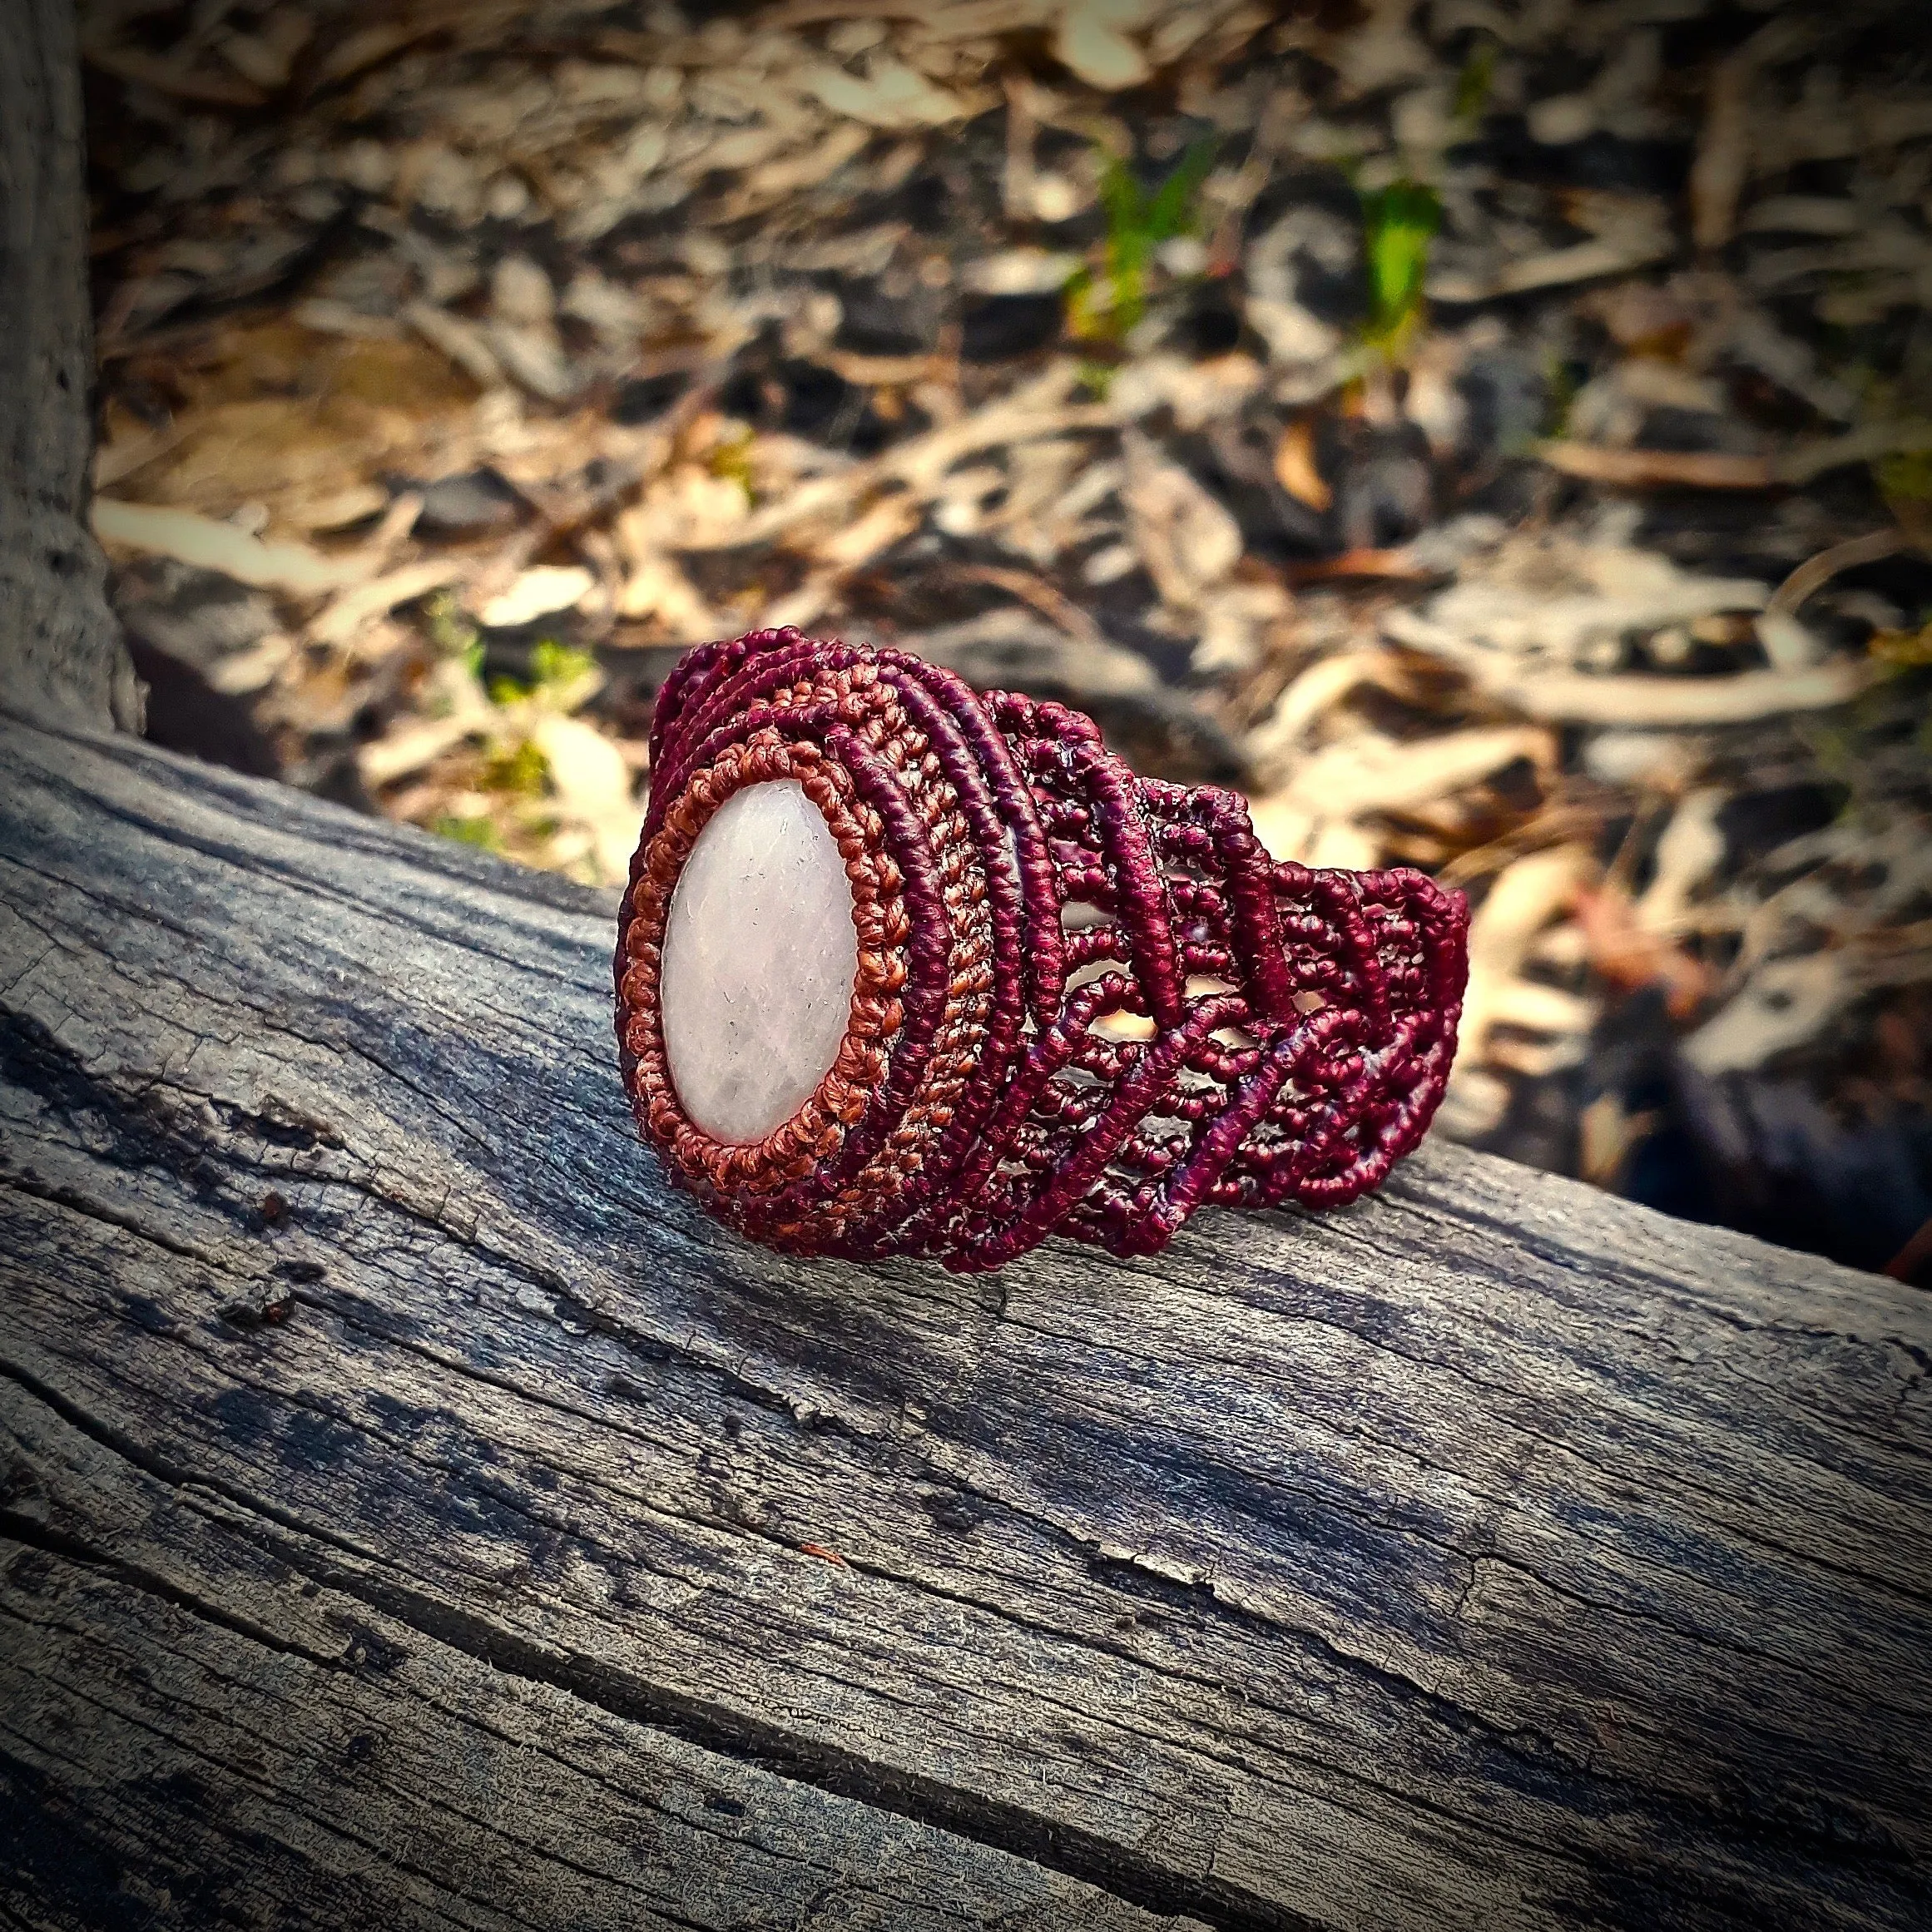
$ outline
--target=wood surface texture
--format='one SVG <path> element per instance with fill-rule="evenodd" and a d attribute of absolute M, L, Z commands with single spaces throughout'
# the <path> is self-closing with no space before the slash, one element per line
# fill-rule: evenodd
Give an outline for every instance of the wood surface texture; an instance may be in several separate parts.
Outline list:
<path fill-rule="evenodd" d="M 1380 1196 L 1326 1216 L 1201 1215 L 1158 1262 L 1123 1264 L 1056 1244 L 993 1277 L 786 1261 L 739 1244 L 666 1188 L 627 1120 L 609 1033 L 612 899 L 125 741 L 0 725 L 0 1925 L 38 1928 L 260 1926 L 1281 1928 L 1922 1927 L 1932 1920 L 1932 1306 L 1920 1291 L 1644 1211 L 1563 1181 L 1432 1144 Z"/>
<path fill-rule="evenodd" d="M 7 0 L 0 8 L 0 691 L 12 706 L 101 726 L 139 726 L 141 701 L 127 651 L 105 600 L 105 562 L 84 521 L 93 433 L 88 401 L 93 372 L 93 330 L 86 275 L 87 242 L 81 93 L 72 0 Z"/>

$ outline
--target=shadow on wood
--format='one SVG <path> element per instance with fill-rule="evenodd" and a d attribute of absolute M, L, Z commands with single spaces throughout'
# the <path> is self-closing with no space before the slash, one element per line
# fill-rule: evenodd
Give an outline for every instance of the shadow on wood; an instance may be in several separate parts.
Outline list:
<path fill-rule="evenodd" d="M 1924 1295 L 1449 1148 L 1425 1148 L 1381 1196 L 1326 1217 L 1205 1216 L 1157 1263 L 1122 1265 L 1058 1245 L 993 1278 L 785 1261 L 734 1241 L 665 1187 L 627 1118 L 609 1033 L 610 899 L 140 745 L 0 726 L 1 1391 L 8 1434 L 0 1484 L 0 1915 L 21 1925 L 1143 1926 L 1186 1918 L 1222 1927 L 1912 1926 L 1926 1914 L 1932 1312 Z"/>

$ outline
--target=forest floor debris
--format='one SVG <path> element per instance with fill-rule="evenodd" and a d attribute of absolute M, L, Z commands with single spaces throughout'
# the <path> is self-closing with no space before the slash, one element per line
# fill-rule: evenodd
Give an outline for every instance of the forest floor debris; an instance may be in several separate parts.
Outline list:
<path fill-rule="evenodd" d="M 86 0 L 102 409 L 95 514 L 160 738 L 597 883 L 620 879 L 642 807 L 651 696 L 681 646 L 765 622 L 869 637 L 1088 708 L 1142 770 L 1243 787 L 1276 855 L 1326 864 L 1419 864 L 1472 894 L 1474 977 L 1444 1130 L 1686 1213 L 1724 1219 L 1875 1267 L 1932 1246 L 1932 41 L 1888 0 L 1819 9 L 1776 0 L 1441 0 L 1292 13 L 1241 0 L 938 0 L 929 7 L 787 0 L 723 10 L 582 0 Z"/>

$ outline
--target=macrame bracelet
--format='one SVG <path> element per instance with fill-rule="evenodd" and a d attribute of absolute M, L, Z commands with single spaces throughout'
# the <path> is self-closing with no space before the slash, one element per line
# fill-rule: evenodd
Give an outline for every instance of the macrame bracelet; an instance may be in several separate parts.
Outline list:
<path fill-rule="evenodd" d="M 807 638 L 788 628 L 697 647 L 679 661 L 659 696 L 652 730 L 651 800 L 621 914 L 615 964 L 620 1062 L 638 1123 L 673 1177 L 744 1235 L 795 1254 L 934 1256 L 957 1271 L 994 1269 L 1056 1233 L 1130 1256 L 1158 1252 L 1198 1205 L 1333 1206 L 1375 1187 L 1423 1136 L 1448 1077 L 1467 970 L 1464 904 L 1414 870 L 1321 871 L 1270 859 L 1235 793 L 1137 778 L 1080 712 L 1006 692 L 977 695 L 954 676 L 900 651 Z M 825 817 L 850 889 L 858 959 L 845 1035 L 810 1098 L 757 1141 L 720 1140 L 689 1117 L 672 1077 L 661 1001 L 667 924 L 681 874 L 714 814 L 737 792 L 790 780 Z"/>

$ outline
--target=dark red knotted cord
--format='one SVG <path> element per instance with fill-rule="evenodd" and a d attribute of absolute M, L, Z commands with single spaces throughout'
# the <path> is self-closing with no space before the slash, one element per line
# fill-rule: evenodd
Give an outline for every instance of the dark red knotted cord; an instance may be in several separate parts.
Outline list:
<path fill-rule="evenodd" d="M 913 656 L 777 630 L 696 648 L 682 659 L 661 692 L 653 726 L 651 800 L 622 912 L 616 962 L 620 1058 L 640 1125 L 677 1177 L 735 1227 L 784 1250 L 845 1256 L 930 1255 L 961 1271 L 995 1268 L 1056 1232 L 1131 1255 L 1157 1252 L 1197 1206 L 1340 1205 L 1375 1186 L 1422 1137 L 1447 1081 L 1467 969 L 1465 907 L 1416 871 L 1323 872 L 1270 859 L 1235 793 L 1137 779 L 1080 712 L 1005 692 L 979 696 L 954 676 Z M 801 1112 L 755 1146 L 714 1142 L 685 1117 L 666 1062 L 657 1003 L 661 941 L 676 875 L 709 815 L 736 789 L 795 776 L 827 815 L 853 886 L 860 953 L 851 1025 L 838 1061 Z"/>

